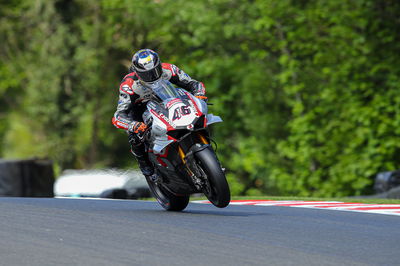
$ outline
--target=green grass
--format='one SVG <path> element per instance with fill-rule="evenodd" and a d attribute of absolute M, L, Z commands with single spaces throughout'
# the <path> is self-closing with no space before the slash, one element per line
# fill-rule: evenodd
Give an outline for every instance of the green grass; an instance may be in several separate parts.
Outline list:
<path fill-rule="evenodd" d="M 254 197 L 236 196 L 232 196 L 232 200 L 291 200 L 314 201 L 329 201 L 352 202 L 356 203 L 377 204 L 400 204 L 400 199 L 392 199 L 370 198 L 325 198 L 303 197 L 292 197 L 270 196 L 258 196 Z M 206 198 L 204 197 L 191 197 L 191 200 L 206 200 Z"/>

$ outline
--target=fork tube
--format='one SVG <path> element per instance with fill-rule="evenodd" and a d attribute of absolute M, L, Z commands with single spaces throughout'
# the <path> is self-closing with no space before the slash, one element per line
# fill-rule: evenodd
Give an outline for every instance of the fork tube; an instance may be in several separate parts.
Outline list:
<path fill-rule="evenodd" d="M 198 135 L 200 139 L 200 141 L 204 144 L 209 144 L 209 142 L 207 140 L 202 134 L 198 133 Z"/>
<path fill-rule="evenodd" d="M 179 144 L 178 147 L 178 152 L 180 157 L 184 164 L 186 164 L 185 158 L 185 154 L 183 150 Z"/>

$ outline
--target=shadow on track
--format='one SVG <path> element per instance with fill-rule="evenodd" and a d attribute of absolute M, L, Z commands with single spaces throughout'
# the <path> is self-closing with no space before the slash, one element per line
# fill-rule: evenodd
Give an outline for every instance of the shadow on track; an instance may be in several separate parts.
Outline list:
<path fill-rule="evenodd" d="M 181 212 L 166 211 L 161 209 L 159 210 L 149 210 L 141 209 L 139 210 L 135 210 L 141 212 L 150 214 L 150 213 L 154 214 L 159 213 L 157 214 L 168 215 L 181 215 L 185 216 L 190 215 L 213 216 L 237 217 L 242 217 L 261 216 L 268 216 L 271 214 L 267 213 L 248 212 L 228 211 L 212 211 L 206 210 L 208 211 L 198 210 L 185 210 Z"/>
<path fill-rule="evenodd" d="M 221 216 L 241 217 L 260 216 L 267 216 L 271 214 L 265 213 L 253 212 L 233 211 L 215 211 L 209 210 L 205 211 L 201 210 L 186 210 L 182 212 L 183 214 L 202 215 Z"/>

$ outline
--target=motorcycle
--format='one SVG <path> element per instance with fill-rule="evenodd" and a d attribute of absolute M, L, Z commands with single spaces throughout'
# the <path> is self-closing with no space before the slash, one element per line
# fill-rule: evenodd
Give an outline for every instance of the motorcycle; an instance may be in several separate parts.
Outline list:
<path fill-rule="evenodd" d="M 150 160 L 154 165 L 156 174 L 150 177 L 146 177 L 150 190 L 161 206 L 168 211 L 182 211 L 187 207 L 190 195 L 196 193 L 203 193 L 213 205 L 222 209 L 230 203 L 230 189 L 223 170 L 212 146 L 208 126 L 222 121 L 221 117 L 208 114 L 208 107 L 206 102 L 195 97 L 184 89 L 174 87 L 170 82 L 163 80 L 151 85 L 153 92 L 147 104 L 147 109 L 143 115 L 143 121 L 150 126 L 143 139 Z"/>

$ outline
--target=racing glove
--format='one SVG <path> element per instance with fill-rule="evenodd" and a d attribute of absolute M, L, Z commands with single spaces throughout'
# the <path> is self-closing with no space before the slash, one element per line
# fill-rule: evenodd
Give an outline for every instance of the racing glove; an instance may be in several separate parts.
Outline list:
<path fill-rule="evenodd" d="M 194 95 L 195 97 L 201 100 L 205 101 L 209 100 L 207 99 L 209 98 L 204 95 Z"/>
<path fill-rule="evenodd" d="M 141 122 L 134 122 L 130 124 L 128 129 L 129 131 L 135 133 L 138 137 L 142 138 L 147 129 L 147 125 L 145 123 Z"/>

